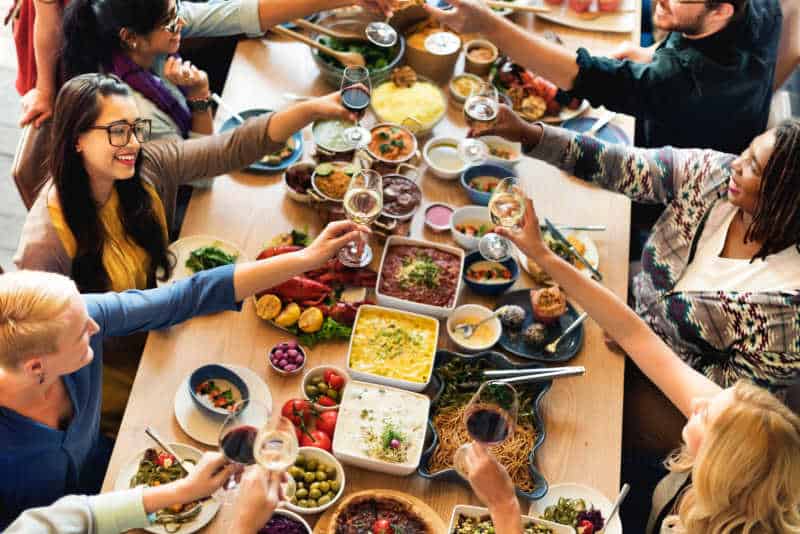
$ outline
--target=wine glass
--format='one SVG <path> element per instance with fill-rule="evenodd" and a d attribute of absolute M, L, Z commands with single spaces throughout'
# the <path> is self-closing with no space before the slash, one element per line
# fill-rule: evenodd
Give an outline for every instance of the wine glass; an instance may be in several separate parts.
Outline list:
<path fill-rule="evenodd" d="M 525 194 L 515 177 L 507 177 L 500 181 L 493 191 L 488 204 L 491 219 L 495 225 L 499 225 L 510 230 L 520 230 L 525 212 Z M 503 261 L 509 258 L 512 250 L 511 243 L 505 238 L 494 232 L 489 232 L 480 239 L 478 246 L 480 253 L 486 260 L 495 261 Z"/>
<path fill-rule="evenodd" d="M 466 406 L 463 421 L 470 436 L 474 441 L 489 447 L 499 445 L 512 436 L 515 429 L 519 404 L 517 392 L 510 384 L 495 380 L 483 383 Z M 467 455 L 474 442 L 470 442 L 459 447 L 454 456 L 454 468 L 462 477 L 467 478 L 470 471 L 470 467 Z"/>
<path fill-rule="evenodd" d="M 360 119 L 366 109 L 370 105 L 371 85 L 368 68 L 359 66 L 349 66 L 344 68 L 340 91 L 343 106 L 350 111 L 358 114 L 359 118 L 355 125 L 344 130 L 343 137 L 350 146 L 355 149 L 362 148 L 368 145 L 371 138 L 370 131 L 360 125 Z"/>
<path fill-rule="evenodd" d="M 387 17 L 383 22 L 379 21 L 375 21 L 368 23 L 365 29 L 365 34 L 368 40 L 377 46 L 388 48 L 396 44 L 398 37 L 397 31 L 390 25 L 388 23 L 391 17 Z"/>
<path fill-rule="evenodd" d="M 465 119 L 469 128 L 475 135 L 490 128 L 496 121 L 499 108 L 499 102 L 496 88 L 488 83 L 483 83 L 473 90 L 465 102 L 463 110 Z M 478 165 L 483 163 L 489 158 L 489 148 L 483 141 L 473 138 L 465 138 L 458 144 L 458 152 L 461 159 L 471 165 Z"/>
<path fill-rule="evenodd" d="M 233 410 L 226 418 L 220 429 L 219 438 L 219 448 L 230 462 L 246 466 L 255 464 L 254 445 L 259 430 L 269 422 L 272 412 L 271 407 L 259 401 L 251 399 L 240 401 L 234 405 Z M 233 475 L 224 486 L 225 492 L 223 501 L 228 501 L 238 483 Z"/>
<path fill-rule="evenodd" d="M 369 225 L 379 217 L 383 207 L 383 193 L 382 178 L 380 174 L 373 170 L 365 169 L 359 171 L 351 180 L 344 197 L 344 207 L 347 217 L 358 224 Z M 371 262 L 373 255 L 371 248 L 363 238 L 356 241 L 352 241 L 339 251 L 338 258 L 345 266 L 358 268 L 366 266 Z"/>
<path fill-rule="evenodd" d="M 257 433 L 253 447 L 253 451 L 256 462 L 267 470 L 274 471 L 284 471 L 293 465 L 298 455 L 298 440 L 292 422 L 281 414 L 276 414 Z"/>

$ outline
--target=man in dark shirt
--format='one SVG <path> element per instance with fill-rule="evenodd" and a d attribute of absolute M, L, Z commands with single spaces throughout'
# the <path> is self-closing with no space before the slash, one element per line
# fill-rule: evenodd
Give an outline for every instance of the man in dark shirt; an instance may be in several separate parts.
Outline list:
<path fill-rule="evenodd" d="M 426 8 L 442 22 L 460 32 L 480 31 L 516 62 L 549 79 L 574 96 L 587 99 L 595 106 L 603 105 L 612 110 L 632 115 L 637 119 L 635 145 L 646 147 L 664 146 L 712 148 L 731 153 L 740 153 L 753 138 L 764 131 L 767 124 L 782 18 L 779 0 L 658 0 L 654 14 L 655 27 L 671 33 L 654 51 L 632 47 L 613 58 L 593 56 L 583 47 L 575 54 L 528 32 L 493 12 L 478 0 L 452 0 L 455 9 L 445 11 L 430 7 Z"/>

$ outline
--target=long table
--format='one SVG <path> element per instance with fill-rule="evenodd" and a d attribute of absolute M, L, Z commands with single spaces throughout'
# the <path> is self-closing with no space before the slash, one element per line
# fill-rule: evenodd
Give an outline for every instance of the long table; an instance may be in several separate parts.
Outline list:
<path fill-rule="evenodd" d="M 269 370 L 266 350 L 287 336 L 256 317 L 252 299 L 247 299 L 240 313 L 227 312 L 195 319 L 164 332 L 150 333 L 102 490 L 110 491 L 119 470 L 135 453 L 151 445 L 144 433 L 145 426 L 153 426 L 167 439 L 207 449 L 186 435 L 175 420 L 173 402 L 176 389 L 191 371 L 204 364 L 221 362 L 250 367 L 269 384 L 275 407 L 300 394 L 301 377 L 283 378 Z M 624 358 L 606 348 L 601 330 L 591 319 L 585 323 L 584 346 L 571 364 L 586 366 L 586 376 L 556 381 L 545 397 L 543 407 L 547 436 L 537 455 L 537 465 L 550 484 L 576 482 L 595 487 L 611 499 L 618 493 L 620 476 Z M 315 210 L 286 197 L 280 175 L 268 176 L 239 172 L 217 177 L 211 189 L 194 191 L 180 235 L 209 234 L 238 243 L 253 258 L 273 234 L 308 225 L 313 231 L 321 228 Z M 592 235 L 598 247 L 604 283 L 621 298 L 625 298 L 628 280 L 628 237 L 631 207 L 626 197 L 601 190 L 540 162 L 525 157 L 517 169 L 540 214 L 563 223 L 607 225 L 607 231 Z M 306 45 L 273 38 L 240 41 L 232 64 L 223 97 L 235 109 L 284 106 L 283 92 L 320 96 L 334 89 L 322 81 Z M 455 504 L 479 504 L 466 485 L 427 480 L 415 475 L 401 478 L 348 467 L 346 492 L 383 487 L 403 491 L 419 496 L 447 521 Z M 517 21 L 534 32 L 556 31 L 570 48 L 585 46 L 596 52 L 607 52 L 624 40 L 638 41 L 638 33 L 602 35 L 565 28 L 523 15 Z M 442 181 L 427 172 L 420 181 L 424 206 L 436 200 L 458 206 L 470 203 L 457 182 Z M 346 342 L 320 344 L 311 351 L 309 365 L 334 364 L 345 367 Z M 434 135 L 462 135 L 466 130 L 460 110 L 451 105 L 445 119 L 434 129 Z M 449 235 L 436 234 L 424 228 L 422 209 L 413 220 L 411 236 L 450 243 Z M 459 303 L 473 302 L 492 306 L 491 299 L 479 297 L 464 289 Z M 618 121 L 632 138 L 634 120 L 623 116 Z M 514 289 L 532 287 L 533 281 L 523 272 Z M 203 532 L 217 532 L 222 522 L 219 515 Z M 442 348 L 453 348 L 443 331 L 439 341 Z M 309 131 L 305 132 L 307 147 L 311 146 Z"/>

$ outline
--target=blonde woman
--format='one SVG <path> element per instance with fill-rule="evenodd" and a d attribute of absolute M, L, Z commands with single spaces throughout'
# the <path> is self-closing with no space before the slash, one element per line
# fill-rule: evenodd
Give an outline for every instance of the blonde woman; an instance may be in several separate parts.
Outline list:
<path fill-rule="evenodd" d="M 607 289 L 579 273 L 574 267 L 555 255 L 543 241 L 533 203 L 528 200 L 524 228 L 519 232 L 510 232 L 498 227 L 496 231 L 514 241 L 527 256 L 535 260 L 627 353 L 634 362 L 688 419 L 682 433 L 683 447 L 666 463 L 670 472 L 656 487 L 646 534 L 779 534 L 800 533 L 800 419 L 771 394 L 765 390 L 741 381 L 729 388 L 723 389 L 681 360 L 659 336 L 654 333 L 640 317 Z"/>
<path fill-rule="evenodd" d="M 103 340 L 109 336 L 120 336 L 169 327 L 196 316 L 228 310 L 238 310 L 243 299 L 300 273 L 319 267 L 348 241 L 367 229 L 343 220 L 329 225 L 309 247 L 297 252 L 259 261 L 227 266 L 202 272 L 164 287 L 145 291 L 81 295 L 73 282 L 63 275 L 29 271 L 0 275 L 0 452 L 0 531 L 23 510 L 49 504 L 68 493 L 91 494 L 99 491 L 110 455 L 110 442 L 99 434 L 102 376 Z"/>

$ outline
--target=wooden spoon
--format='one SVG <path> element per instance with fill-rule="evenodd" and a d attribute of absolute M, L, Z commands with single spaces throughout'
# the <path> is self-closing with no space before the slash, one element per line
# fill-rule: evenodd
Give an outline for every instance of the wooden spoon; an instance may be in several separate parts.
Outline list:
<path fill-rule="evenodd" d="M 282 35 L 304 43 L 325 53 L 337 59 L 346 66 L 366 66 L 365 60 L 362 54 L 355 52 L 342 52 L 336 51 L 320 43 L 313 39 L 306 36 L 287 29 L 280 26 L 275 26 L 271 28 L 274 33 Z"/>
<path fill-rule="evenodd" d="M 484 3 L 490 7 L 500 9 L 509 9 L 514 11 L 538 13 L 548 13 L 552 10 L 547 6 L 529 5 L 522 5 L 509 2 L 494 0 L 488 0 Z"/>
<path fill-rule="evenodd" d="M 311 22 L 304 19 L 296 19 L 292 21 L 296 26 L 341 40 L 345 41 L 349 40 L 354 41 L 362 41 L 366 42 L 367 38 L 362 34 L 354 32 L 348 32 L 340 31 L 325 27 Z"/>

